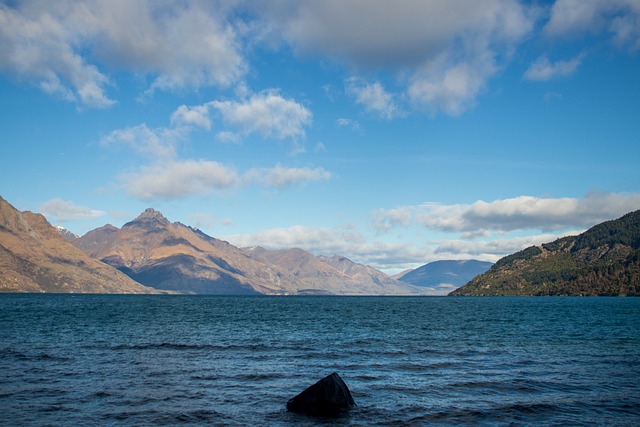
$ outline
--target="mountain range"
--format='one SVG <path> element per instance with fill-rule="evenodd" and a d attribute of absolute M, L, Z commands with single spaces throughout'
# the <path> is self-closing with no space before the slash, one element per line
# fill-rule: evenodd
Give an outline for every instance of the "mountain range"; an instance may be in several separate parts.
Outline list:
<path fill-rule="evenodd" d="M 576 236 L 570 236 L 539 246 L 533 246 L 499 260 L 485 273 L 478 276 L 450 294 L 463 296 L 476 295 L 600 295 L 640 296 L 640 210 L 628 214 L 618 219 L 599 224 Z"/>
<path fill-rule="evenodd" d="M 343 257 L 317 257 L 299 248 L 273 251 L 258 247 L 242 249 L 178 222 L 172 223 L 159 212 L 148 208 L 140 216 L 118 228 L 108 224 L 72 241 L 74 245 L 93 258 L 97 259 L 123 272 L 141 284 L 160 290 L 202 294 L 269 294 L 401 295 L 419 295 L 426 294 L 425 290 L 390 278 L 383 273 L 370 267 L 355 263 Z"/>
<path fill-rule="evenodd" d="M 29 212 L 20 212 L 0 196 L 0 291 L 5 292 L 104 293 L 158 293 L 155 289 L 143 286 L 119 271 L 89 256 L 66 240 L 42 215 Z"/>
<path fill-rule="evenodd" d="M 78 237 L 61 227 L 53 227 L 42 215 L 26 211 L 21 213 L 0 196 L 0 292 L 151 293 L 242 294 L 291 295 L 321 294 L 342 295 L 442 295 L 460 285 L 449 295 L 640 295 L 640 211 L 632 212 L 619 219 L 598 224 L 582 234 L 531 247 L 503 258 L 493 265 L 479 261 L 436 261 L 392 278 L 372 267 L 356 263 L 343 256 L 316 256 L 300 248 L 272 250 L 261 247 L 239 248 L 179 222 L 170 222 L 158 211 L 148 209 L 120 228 L 108 224 Z"/>

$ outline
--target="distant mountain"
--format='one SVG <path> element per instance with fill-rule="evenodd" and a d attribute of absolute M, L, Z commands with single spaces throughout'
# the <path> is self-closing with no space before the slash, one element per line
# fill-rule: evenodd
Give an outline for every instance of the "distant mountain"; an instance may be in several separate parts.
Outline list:
<path fill-rule="evenodd" d="M 539 246 L 533 246 L 512 255 L 502 258 L 485 273 L 477 277 L 464 286 L 454 291 L 450 295 L 633 295 L 640 296 L 640 211 L 635 211 L 615 220 L 605 222 L 595 226 L 580 235 L 567 237 Z"/>
<path fill-rule="evenodd" d="M 90 257 L 67 241 L 42 215 L 29 212 L 20 212 L 0 197 L 0 292 L 45 292 L 68 293 L 153 293 L 158 291 L 140 285 L 122 273 Z"/>
<path fill-rule="evenodd" d="M 74 241 L 75 245 L 90 255 L 122 271 L 138 282 L 158 289 L 205 294 L 418 294 L 421 290 L 393 280 L 371 267 L 352 267 L 350 275 L 302 250 L 270 251 L 262 248 L 240 249 L 227 242 L 211 237 L 200 231 L 179 223 L 171 223 L 161 213 L 148 208 L 139 216 L 119 229 L 111 225 L 104 226 L 90 232 Z M 364 269 L 369 271 L 369 276 L 362 273 Z"/>
<path fill-rule="evenodd" d="M 67 240 L 71 242 L 75 240 L 80 237 L 74 233 L 61 226 L 55 224 L 54 228 Z"/>
<path fill-rule="evenodd" d="M 393 280 L 382 272 L 371 267 L 355 263 L 343 256 L 315 256 L 308 252 L 298 248 L 282 250 L 270 250 L 260 247 L 254 247 L 243 249 L 251 258 L 267 264 L 271 264 L 281 267 L 295 278 L 296 288 L 295 292 L 299 294 L 369 295 L 413 295 L 426 294 L 424 290 Z"/>
<path fill-rule="evenodd" d="M 492 266 L 492 262 L 488 262 L 473 260 L 443 260 L 432 262 L 412 270 L 404 272 L 394 278 L 400 281 L 417 286 L 432 288 L 436 293 L 445 294 L 465 284 L 476 276 L 485 272 Z"/>

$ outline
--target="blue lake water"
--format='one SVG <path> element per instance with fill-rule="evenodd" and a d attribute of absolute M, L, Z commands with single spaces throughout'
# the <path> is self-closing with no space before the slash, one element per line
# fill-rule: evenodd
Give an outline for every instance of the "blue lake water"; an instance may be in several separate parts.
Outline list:
<path fill-rule="evenodd" d="M 271 425 L 275 426 L 320 425 L 571 425 L 640 426 L 640 298 L 569 298 L 287 297 L 130 296 L 102 295 L 32 295 L 0 294 L 0 425 L 66 426 L 97 425 Z M 348 414 L 335 419 L 316 419 L 286 412 L 286 400 L 334 370 L 346 381 L 358 406 Z"/>

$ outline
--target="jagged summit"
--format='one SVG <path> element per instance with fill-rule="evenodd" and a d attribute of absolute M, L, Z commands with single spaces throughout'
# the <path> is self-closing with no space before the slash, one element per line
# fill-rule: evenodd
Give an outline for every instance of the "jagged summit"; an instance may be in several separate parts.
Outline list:
<path fill-rule="evenodd" d="M 158 225 L 165 226 L 170 224 L 170 221 L 165 218 L 162 213 L 152 208 L 147 208 L 137 217 L 133 220 L 124 225 L 123 228 L 142 224 L 146 226 L 153 225 Z"/>
<path fill-rule="evenodd" d="M 167 221 L 167 219 L 163 216 L 161 212 L 157 211 L 152 208 L 148 208 L 140 214 L 136 219 L 139 220 L 150 219 L 154 219 L 162 221 Z"/>

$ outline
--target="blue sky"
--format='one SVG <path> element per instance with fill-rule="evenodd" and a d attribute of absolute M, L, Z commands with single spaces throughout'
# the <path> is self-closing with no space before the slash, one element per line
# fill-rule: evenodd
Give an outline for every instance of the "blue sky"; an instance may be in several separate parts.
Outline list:
<path fill-rule="evenodd" d="M 146 1 L 60 1 L 5 1 L 0 3 L 0 195 L 19 209 L 41 212 L 52 222 L 80 234 L 107 223 L 120 226 L 151 206 L 173 221 L 179 221 L 240 246 L 261 245 L 271 249 L 299 247 L 324 255 L 340 254 L 392 273 L 440 259 L 479 259 L 493 261 L 528 246 L 554 240 L 640 208 L 640 0 L 567 0 L 528 2 L 505 0 L 408 1 L 344 0 L 250 2 L 241 0 L 160 2 Z"/>

